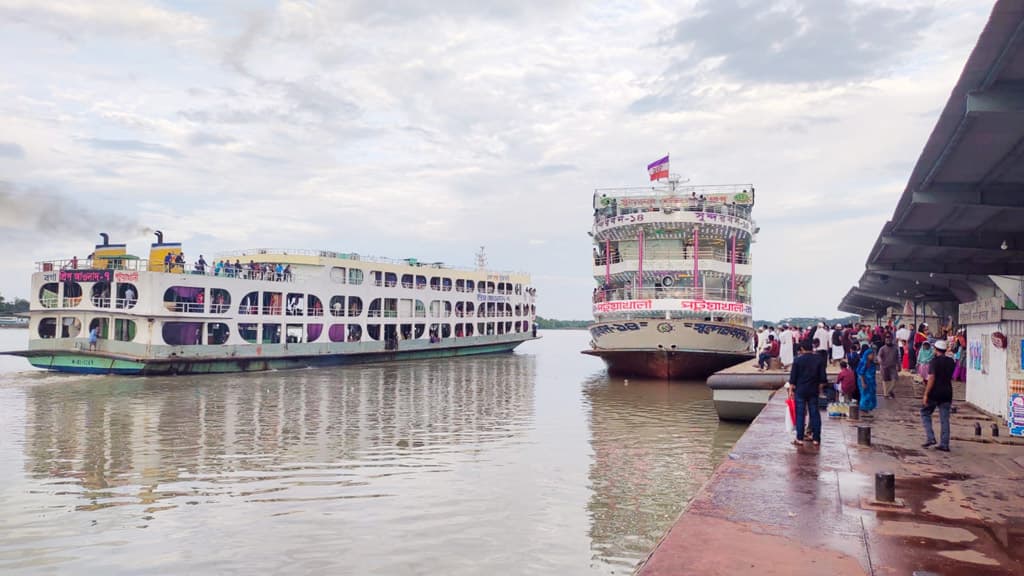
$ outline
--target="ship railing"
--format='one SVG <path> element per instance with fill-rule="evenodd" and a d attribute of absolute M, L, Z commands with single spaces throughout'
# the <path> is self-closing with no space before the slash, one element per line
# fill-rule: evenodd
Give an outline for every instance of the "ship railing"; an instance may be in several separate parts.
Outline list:
<path fill-rule="evenodd" d="M 595 290 L 593 296 L 593 302 L 598 303 L 610 301 L 629 300 L 665 299 L 700 300 L 707 300 L 737 302 L 750 304 L 750 297 L 739 291 L 734 294 L 731 289 L 678 287 L 680 288 L 644 288 L 640 289 L 622 288 L 603 290 Z"/>
<path fill-rule="evenodd" d="M 618 197 L 639 197 L 655 195 L 691 196 L 695 195 L 708 197 L 713 195 L 734 194 L 745 191 L 749 193 L 754 189 L 753 184 L 742 184 L 695 185 L 677 184 L 673 190 L 670 184 L 661 184 L 653 186 L 645 186 L 602 188 L 594 189 L 597 196 L 603 195 Z"/>
<path fill-rule="evenodd" d="M 64 259 L 41 261 L 35 263 L 37 272 L 46 272 L 79 269 L 89 270 L 96 269 L 105 269 L 129 271 L 146 271 L 148 267 L 148 260 L 111 257 L 103 259 Z"/>
<path fill-rule="evenodd" d="M 254 248 L 227 252 L 217 253 L 217 259 L 232 258 L 254 258 L 261 255 L 287 256 L 292 255 L 359 261 L 406 266 L 465 271 L 480 271 L 478 267 L 464 266 L 453 266 L 440 262 L 422 262 L 415 258 L 400 259 L 327 250 L 305 249 Z M 505 274 L 528 275 L 524 272 L 507 270 L 486 270 L 491 274 Z"/>
<path fill-rule="evenodd" d="M 689 249 L 644 249 L 644 261 L 662 260 L 673 261 L 671 260 L 693 261 L 693 251 Z M 598 266 L 605 266 L 609 258 L 611 264 L 639 260 L 639 255 L 634 253 L 623 254 L 615 250 L 608 256 L 599 253 L 594 255 L 594 264 Z M 719 249 L 700 249 L 697 255 L 699 261 L 711 261 L 732 262 L 730 252 Z M 734 263 L 741 264 L 751 264 L 751 258 L 747 255 L 738 252 Z"/>
<path fill-rule="evenodd" d="M 722 204 L 709 201 L 698 201 L 694 203 L 684 203 L 680 206 L 654 207 L 624 207 L 615 202 L 595 210 L 594 216 L 595 226 L 600 226 L 608 219 L 635 214 L 648 214 L 662 212 L 669 214 L 678 211 L 710 214 L 709 213 L 732 216 L 746 220 L 751 220 L 752 212 L 751 206 L 745 205 Z"/>

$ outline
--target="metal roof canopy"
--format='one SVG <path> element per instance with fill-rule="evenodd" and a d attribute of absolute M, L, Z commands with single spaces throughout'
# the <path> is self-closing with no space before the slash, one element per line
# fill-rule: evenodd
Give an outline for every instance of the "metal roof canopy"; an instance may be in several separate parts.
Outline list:
<path fill-rule="evenodd" d="M 914 168 L 893 215 L 884 226 L 869 255 L 860 283 L 844 297 L 838 309 L 856 313 L 867 308 L 875 312 L 893 304 L 889 299 L 942 302 L 963 302 L 975 300 L 975 286 L 993 286 L 990 275 L 1024 276 L 1024 0 L 999 0 L 996 5 Z"/>

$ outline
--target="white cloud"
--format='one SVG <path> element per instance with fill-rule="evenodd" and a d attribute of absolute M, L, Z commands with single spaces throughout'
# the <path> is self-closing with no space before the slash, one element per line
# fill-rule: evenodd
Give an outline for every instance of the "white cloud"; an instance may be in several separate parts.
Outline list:
<path fill-rule="evenodd" d="M 0 168 L 15 191 L 39 190 L 133 222 L 120 241 L 149 243 L 141 227 L 160 228 L 198 254 L 260 246 L 324 248 L 470 265 L 477 246 L 485 244 L 493 267 L 534 272 L 543 316 L 584 318 L 590 315 L 590 196 L 593 188 L 643 184 L 645 163 L 670 151 L 677 170 L 699 183 L 754 182 L 759 192 L 755 214 L 764 229 L 755 252 L 755 302 L 757 317 L 831 313 L 857 276 L 881 223 L 885 221 L 988 13 L 968 0 L 945 0 L 908 37 L 886 43 L 892 54 L 869 50 L 872 66 L 847 66 L 830 77 L 817 60 L 770 77 L 768 69 L 750 73 L 751 53 L 729 54 L 728 46 L 662 43 L 691 12 L 669 1 L 633 6 L 573 2 L 519 3 L 501 8 L 463 0 L 434 3 L 280 2 L 265 10 L 249 3 L 201 5 L 190 11 L 144 2 L 36 2 L 0 0 L 0 50 L 25 57 L 0 61 L 0 123 L 4 129 Z M 40 242 L 21 227 L 0 226 L 0 240 L 21 258 L 0 283 L 0 294 L 26 295 L 31 259 L 63 257 L 70 241 Z M 862 28 L 843 29 L 843 45 L 858 46 L 876 33 Z M 95 231 L 68 232 L 86 250 L 95 240 Z M 668 73 L 689 57 L 702 57 L 684 74 Z M 818 10 L 806 26 L 832 22 Z M 803 281 L 810 274 L 821 278 L 809 294 Z M 868 15 L 891 14 L 881 1 Z M 844 15 L 857 6 L 841 1 Z"/>

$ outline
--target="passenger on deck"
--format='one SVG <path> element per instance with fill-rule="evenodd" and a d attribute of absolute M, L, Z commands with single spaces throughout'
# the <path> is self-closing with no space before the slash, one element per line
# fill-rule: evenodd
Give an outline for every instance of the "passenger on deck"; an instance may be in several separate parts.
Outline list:
<path fill-rule="evenodd" d="M 289 264 L 285 266 L 283 273 L 284 278 L 282 278 L 286 281 L 291 281 L 292 276 L 291 265 Z"/>
<path fill-rule="evenodd" d="M 185 268 L 185 258 L 183 252 L 179 252 L 175 259 L 175 264 L 177 268 L 184 274 Z"/>
<path fill-rule="evenodd" d="M 174 261 L 174 257 L 172 253 L 169 252 L 165 254 L 164 261 L 164 272 L 170 272 L 172 268 Z"/>
<path fill-rule="evenodd" d="M 204 258 L 202 254 L 201 254 L 198 261 L 197 261 L 195 266 L 197 270 L 201 274 L 205 274 L 206 272 L 207 263 Z"/>

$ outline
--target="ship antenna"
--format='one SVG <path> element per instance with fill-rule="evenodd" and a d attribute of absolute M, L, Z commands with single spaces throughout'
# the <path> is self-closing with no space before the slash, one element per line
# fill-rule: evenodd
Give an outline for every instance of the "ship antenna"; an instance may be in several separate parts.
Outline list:
<path fill-rule="evenodd" d="M 476 264 L 477 268 L 481 270 L 486 269 L 487 265 L 487 260 L 484 246 L 480 246 L 479 250 L 475 253 L 476 260 Z"/>

